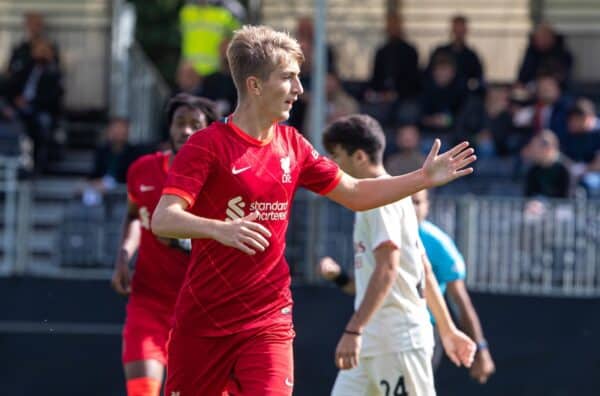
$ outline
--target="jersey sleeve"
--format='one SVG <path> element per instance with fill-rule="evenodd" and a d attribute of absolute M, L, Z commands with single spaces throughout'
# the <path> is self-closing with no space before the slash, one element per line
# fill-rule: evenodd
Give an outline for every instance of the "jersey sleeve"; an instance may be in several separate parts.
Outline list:
<path fill-rule="evenodd" d="M 126 181 L 127 195 L 129 200 L 137 205 L 139 204 L 139 200 L 138 193 L 135 188 L 136 180 L 137 176 L 139 172 L 138 170 L 140 167 L 140 162 L 141 158 L 130 165 L 127 171 L 126 177 Z"/>
<path fill-rule="evenodd" d="M 193 139 L 194 135 L 182 148 L 176 155 L 168 174 L 162 193 L 163 194 L 175 195 L 185 200 L 190 207 L 194 205 L 196 199 L 204 184 L 211 172 L 216 160 L 215 156 L 203 141 L 199 139 Z"/>
<path fill-rule="evenodd" d="M 366 246 L 367 249 L 373 251 L 385 243 L 392 242 L 398 249 L 402 248 L 402 231 L 401 227 L 402 221 L 398 217 L 397 212 L 393 209 L 391 205 L 389 205 L 369 210 L 367 213 L 367 219 L 372 237 L 370 241 L 370 246 Z"/>
<path fill-rule="evenodd" d="M 335 188 L 339 183 L 342 177 L 342 173 L 337 164 L 328 158 L 319 154 L 318 152 L 304 137 L 300 136 L 299 141 L 299 149 L 302 160 L 299 181 L 299 185 L 321 195 L 325 195 Z"/>
<path fill-rule="evenodd" d="M 464 279 L 466 275 L 466 269 L 464 259 L 453 241 L 447 235 L 443 234 L 444 235 L 436 235 L 434 244 L 432 245 L 431 252 L 428 249 L 427 254 L 431 262 L 434 273 L 438 282 L 443 283 Z"/>

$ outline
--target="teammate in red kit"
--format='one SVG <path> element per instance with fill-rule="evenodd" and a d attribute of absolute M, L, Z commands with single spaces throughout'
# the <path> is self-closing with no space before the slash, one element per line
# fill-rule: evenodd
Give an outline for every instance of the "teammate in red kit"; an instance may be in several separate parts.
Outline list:
<path fill-rule="evenodd" d="M 246 26 L 235 33 L 228 47 L 227 56 L 239 98 L 235 111 L 222 122 L 215 122 L 202 133 L 191 136 L 174 161 L 152 220 L 152 232 L 168 238 L 192 238 L 191 260 L 175 307 L 175 324 L 170 336 L 166 396 L 214 396 L 218 395 L 255 396 L 291 395 L 294 381 L 292 352 L 293 328 L 289 269 L 284 257 L 285 237 L 292 199 L 297 188 L 302 187 L 326 196 L 354 210 L 362 210 L 390 203 L 424 188 L 445 183 L 472 172 L 467 166 L 476 159 L 466 142 L 439 156 L 440 141 L 436 141 L 422 169 L 407 175 L 384 179 L 355 179 L 343 173 L 333 161 L 321 155 L 293 128 L 278 123 L 287 119 L 293 104 L 303 91 L 299 78 L 300 67 L 304 58 L 298 42 L 288 35 L 263 26 Z"/>
<path fill-rule="evenodd" d="M 166 344 L 172 323 L 173 308 L 190 258 L 182 240 L 158 238 L 150 232 L 151 215 L 158 203 L 168 170 L 177 152 L 193 133 L 204 128 L 218 118 L 216 106 L 212 101 L 180 93 L 169 101 L 167 109 L 171 151 L 155 153 L 143 156 L 131 165 L 127 174 L 128 208 L 112 281 L 113 287 L 118 293 L 129 296 L 123 333 L 123 362 L 128 396 L 159 396 L 166 359 Z M 130 287 L 129 263 L 136 250 L 138 254 L 135 272 Z"/>

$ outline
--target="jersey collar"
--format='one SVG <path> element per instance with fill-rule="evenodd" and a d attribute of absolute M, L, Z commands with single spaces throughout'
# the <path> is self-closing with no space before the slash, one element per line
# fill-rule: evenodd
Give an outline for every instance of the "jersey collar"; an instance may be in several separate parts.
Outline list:
<path fill-rule="evenodd" d="M 275 134 L 274 132 L 269 135 L 266 139 L 262 140 L 257 139 L 251 136 L 234 123 L 232 115 L 225 117 L 224 121 L 233 131 L 237 135 L 242 139 L 248 143 L 260 147 L 268 145 L 273 139 Z"/>

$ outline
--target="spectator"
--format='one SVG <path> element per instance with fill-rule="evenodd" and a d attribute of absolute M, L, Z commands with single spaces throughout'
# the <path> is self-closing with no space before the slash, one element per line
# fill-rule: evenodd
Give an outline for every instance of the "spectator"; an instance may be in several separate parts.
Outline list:
<path fill-rule="evenodd" d="M 24 16 L 24 27 L 26 34 L 26 39 L 12 49 L 8 66 L 8 73 L 9 79 L 11 75 L 21 74 L 23 70 L 30 70 L 33 66 L 34 61 L 33 50 L 34 43 L 39 40 L 48 41 L 45 30 L 45 22 L 43 16 L 37 12 L 27 12 Z M 58 68 L 59 65 L 59 55 L 57 44 L 51 43 L 54 55 L 53 61 Z"/>
<path fill-rule="evenodd" d="M 418 126 L 414 124 L 406 124 L 397 128 L 396 135 L 396 144 L 399 151 L 386 158 L 385 167 L 391 175 L 395 176 L 411 172 L 418 169 L 423 165 L 425 158 L 420 149 L 420 138 Z"/>
<path fill-rule="evenodd" d="M 559 80 L 555 73 L 548 71 L 546 72 L 540 72 L 536 80 L 536 102 L 534 109 L 532 122 L 533 132 L 538 133 L 543 130 L 548 129 L 552 130 L 563 144 L 567 135 L 567 113 L 570 106 L 570 101 L 568 97 L 563 95 Z"/>
<path fill-rule="evenodd" d="M 405 40 L 400 17 L 395 14 L 388 14 L 386 21 L 386 29 L 387 39 L 383 46 L 376 51 L 373 70 L 366 96 L 366 100 L 377 102 L 381 101 L 385 102 L 400 101 L 415 99 L 419 96 L 421 77 L 418 64 L 418 54 L 415 48 Z"/>
<path fill-rule="evenodd" d="M 94 154 L 94 161 L 93 168 L 89 176 L 89 185 L 85 190 L 83 196 L 84 203 L 91 205 L 101 203 L 103 194 L 114 189 L 119 184 L 124 184 L 126 181 L 127 168 L 143 153 L 128 142 L 129 134 L 129 120 L 122 118 L 112 118 L 106 131 L 106 141 L 97 148 Z"/>
<path fill-rule="evenodd" d="M 519 132 L 513 131 L 511 114 L 509 110 L 509 91 L 507 87 L 494 86 L 487 88 L 484 100 L 477 96 L 471 96 L 457 122 L 457 129 L 465 138 L 475 142 L 476 150 L 480 158 L 488 156 L 517 154 L 521 147 L 521 138 Z"/>
<path fill-rule="evenodd" d="M 463 79 L 456 74 L 456 68 L 453 58 L 444 54 L 439 54 L 434 60 L 431 71 L 431 75 L 427 77 L 424 90 L 421 101 L 421 108 L 422 116 L 421 121 L 426 132 L 441 133 L 449 133 L 453 131 L 457 117 L 462 108 L 467 96 L 467 90 Z"/>
<path fill-rule="evenodd" d="M 596 114 L 594 105 L 590 100 L 582 98 L 578 100 L 569 112 L 568 119 L 568 134 L 564 146 L 563 151 L 569 160 L 573 162 L 570 167 L 572 176 L 591 194 L 596 196 L 600 189 L 600 121 Z"/>
<path fill-rule="evenodd" d="M 32 62 L 21 68 L 15 68 L 8 81 L 7 96 L 12 107 L 24 124 L 27 132 L 34 144 L 34 161 L 35 167 L 38 172 L 45 170 L 47 165 L 50 145 L 53 141 L 53 132 L 57 128 L 61 111 L 62 97 L 64 92 L 62 84 L 62 74 L 58 67 L 53 47 L 46 39 L 38 39 L 31 43 L 31 50 Z"/>
<path fill-rule="evenodd" d="M 467 45 L 468 19 L 462 15 L 455 15 L 451 21 L 451 39 L 450 43 L 437 47 L 431 55 L 428 70 L 430 73 L 436 57 L 442 54 L 452 57 L 456 66 L 457 75 L 465 81 L 470 91 L 477 91 L 484 87 L 484 74 L 482 65 L 478 55 L 474 50 Z"/>
<path fill-rule="evenodd" d="M 200 91 L 202 90 L 202 78 L 191 63 L 186 61 L 182 61 L 179 65 L 176 72 L 176 86 L 175 93 L 184 93 L 192 95 L 196 95 Z"/>
<path fill-rule="evenodd" d="M 556 135 L 550 130 L 543 130 L 533 138 L 525 151 L 527 157 L 531 160 L 533 164 L 526 174 L 525 196 L 532 197 L 566 198 L 569 194 L 570 188 L 570 176 L 567 167 L 563 162 L 559 148 L 559 141 Z"/>
<path fill-rule="evenodd" d="M 545 70 L 550 70 L 556 73 L 560 84 L 564 87 L 570 80 L 573 63 L 573 58 L 564 41 L 564 37 L 556 32 L 549 23 L 541 23 L 536 28 L 531 36 L 529 45 L 526 51 L 521 65 L 519 70 L 518 81 L 523 84 L 529 84 L 533 82 L 540 71 Z"/>
<path fill-rule="evenodd" d="M 182 56 L 185 61 L 189 61 L 200 76 L 206 76 L 219 70 L 220 53 L 219 49 L 223 40 L 231 35 L 233 31 L 239 28 L 245 15 L 244 8 L 235 0 L 189 0 L 180 11 L 180 24 L 182 35 Z"/>
<path fill-rule="evenodd" d="M 216 102 L 218 110 L 222 114 L 228 114 L 233 111 L 237 103 L 237 92 L 230 71 L 226 53 L 229 42 L 229 39 L 222 41 L 220 48 L 220 69 L 216 72 L 207 76 L 204 80 L 204 82 L 200 91 L 200 96 L 208 98 Z"/>
<path fill-rule="evenodd" d="M 301 67 L 300 79 L 304 89 L 304 93 L 300 96 L 292 109 L 288 123 L 299 130 L 303 131 L 303 126 L 311 120 L 307 115 L 310 98 L 310 90 L 313 64 L 314 26 L 312 18 L 308 17 L 302 17 L 297 20 L 296 37 L 302 49 L 305 59 Z M 327 73 L 337 74 L 336 60 L 335 53 L 331 44 L 326 44 L 326 69 Z"/>
<path fill-rule="evenodd" d="M 328 73 L 326 77 L 326 101 L 325 124 L 329 124 L 339 118 L 345 116 L 359 112 L 359 103 L 344 90 L 338 77 L 333 73 Z M 310 106 L 307 110 L 304 125 L 303 131 L 308 131 L 310 127 Z"/>

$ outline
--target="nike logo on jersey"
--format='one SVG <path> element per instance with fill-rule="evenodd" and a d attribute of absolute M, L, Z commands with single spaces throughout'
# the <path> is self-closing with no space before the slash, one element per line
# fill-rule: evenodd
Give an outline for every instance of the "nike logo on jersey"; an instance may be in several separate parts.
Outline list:
<path fill-rule="evenodd" d="M 284 383 L 285 381 L 285 385 L 289 387 L 293 387 L 294 384 L 292 380 L 291 380 L 287 377 L 286 376 Z"/>
<path fill-rule="evenodd" d="M 142 192 L 146 192 L 155 190 L 155 186 L 141 184 L 140 187 L 140 191 Z"/>
<path fill-rule="evenodd" d="M 232 173 L 233 175 L 237 175 L 251 168 L 251 166 L 249 166 L 242 168 L 236 169 L 235 165 L 232 169 Z"/>

